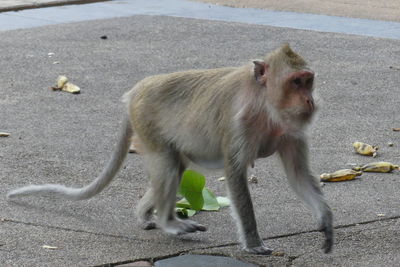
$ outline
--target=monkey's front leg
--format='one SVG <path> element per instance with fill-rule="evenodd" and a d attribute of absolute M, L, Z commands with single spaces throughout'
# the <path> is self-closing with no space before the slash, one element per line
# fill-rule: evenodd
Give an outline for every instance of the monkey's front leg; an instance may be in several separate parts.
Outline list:
<path fill-rule="evenodd" d="M 268 255 L 272 253 L 272 249 L 267 248 L 260 237 L 257 230 L 257 226 L 250 194 L 247 182 L 247 163 L 240 167 L 235 164 L 228 161 L 226 164 L 226 172 L 229 194 L 232 204 L 233 215 L 237 225 L 239 233 L 239 237 L 244 249 L 245 250 L 251 253 Z"/>
<path fill-rule="evenodd" d="M 305 138 L 301 137 L 296 138 L 292 137 L 287 137 L 279 149 L 279 153 L 287 175 L 290 184 L 298 196 L 308 205 L 319 220 L 321 225 L 321 231 L 323 231 L 325 235 L 325 241 L 323 247 L 325 253 L 329 253 L 331 251 L 333 244 L 333 239 L 332 212 L 324 197 L 319 184 L 319 180 L 312 175 L 308 165 L 308 147 Z"/>

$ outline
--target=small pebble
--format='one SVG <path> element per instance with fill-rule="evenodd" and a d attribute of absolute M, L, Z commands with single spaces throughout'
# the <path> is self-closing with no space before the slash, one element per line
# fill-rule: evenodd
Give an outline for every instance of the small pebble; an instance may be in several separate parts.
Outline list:
<path fill-rule="evenodd" d="M 252 183 L 258 183 L 258 179 L 255 175 L 251 175 L 249 179 L 249 182 Z"/>

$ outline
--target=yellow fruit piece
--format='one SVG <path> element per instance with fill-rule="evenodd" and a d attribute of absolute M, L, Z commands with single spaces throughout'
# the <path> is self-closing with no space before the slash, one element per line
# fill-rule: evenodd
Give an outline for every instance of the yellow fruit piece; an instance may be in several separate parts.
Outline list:
<path fill-rule="evenodd" d="M 80 92 L 80 88 L 74 84 L 73 84 L 69 82 L 68 82 L 62 87 L 62 91 L 68 92 L 74 94 L 79 94 Z"/>
<path fill-rule="evenodd" d="M 360 170 L 366 172 L 374 172 L 387 173 L 392 171 L 396 169 L 399 170 L 399 165 L 395 165 L 389 162 L 374 162 L 365 165 L 361 167 L 356 167 L 352 169 L 355 170 Z"/>
<path fill-rule="evenodd" d="M 357 171 L 350 169 L 344 169 L 331 173 L 324 173 L 320 175 L 320 178 L 322 182 L 338 182 L 343 181 L 354 180 L 356 177 L 361 175 L 362 173 L 361 171 Z"/>
<path fill-rule="evenodd" d="M 10 136 L 10 133 L 2 132 L 0 132 L 0 137 L 6 137 Z"/>
<path fill-rule="evenodd" d="M 365 143 L 359 142 L 355 142 L 354 141 L 353 146 L 356 152 L 362 155 L 371 156 L 376 157 L 378 148 L 377 146 L 373 146 Z"/>
<path fill-rule="evenodd" d="M 57 88 L 61 89 L 68 81 L 68 78 L 66 76 L 62 76 L 62 75 L 58 77 L 57 82 Z"/>

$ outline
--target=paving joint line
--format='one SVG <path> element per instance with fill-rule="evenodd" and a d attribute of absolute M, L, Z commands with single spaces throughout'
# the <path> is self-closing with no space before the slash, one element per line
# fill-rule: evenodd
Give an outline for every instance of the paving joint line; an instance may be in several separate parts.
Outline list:
<path fill-rule="evenodd" d="M 123 239 L 131 241 L 143 241 L 147 242 L 150 241 L 146 239 L 134 238 L 122 235 L 112 234 L 93 232 L 84 230 L 67 228 L 65 227 L 55 226 L 37 223 L 29 222 L 25 222 L 11 219 L 7 219 L 3 218 L 1 220 L 0 218 L 0 223 L 7 223 L 7 222 L 15 224 L 21 224 L 29 226 L 33 226 L 37 227 L 48 228 L 58 230 L 80 233 L 93 234 L 91 235 L 110 237 Z"/>
<path fill-rule="evenodd" d="M 172 253 L 150 258 L 146 258 L 136 259 L 134 261 L 130 260 L 99 265 L 94 266 L 97 267 L 110 267 L 123 264 L 130 263 L 138 261 L 148 261 L 152 263 L 156 261 L 164 259 L 181 255 L 190 252 L 198 250 L 204 250 L 208 249 L 221 248 L 240 245 L 238 242 L 231 242 L 223 244 L 188 249 L 179 251 L 175 253 Z M 149 242 L 149 240 L 143 239 L 137 239 L 121 235 L 108 234 L 104 233 L 99 233 L 88 231 L 55 226 L 41 224 L 29 222 L 24 222 L 11 219 L 7 219 L 3 218 L 0 222 L 8 222 L 17 224 L 21 224 L 39 227 L 45 227 L 58 230 L 70 231 L 78 233 L 82 233 L 91 234 L 99 236 L 106 236 L 115 238 L 119 238 L 131 241 L 142 241 Z M 339 225 L 335 226 L 334 229 L 341 229 L 348 228 L 360 225 L 366 225 L 372 223 L 383 221 L 388 221 L 400 219 L 400 215 L 383 218 L 371 220 L 349 224 Z M 313 230 L 302 231 L 286 234 L 273 236 L 266 238 L 261 239 L 263 240 L 270 240 L 289 237 L 303 234 L 321 232 L 320 230 L 315 229 Z M 288 267 L 292 265 L 294 260 L 302 255 L 292 256 L 288 255 L 289 260 L 288 263 Z"/>
<path fill-rule="evenodd" d="M 142 239 L 132 238 L 124 235 L 120 235 L 103 233 L 98 233 L 84 230 L 67 228 L 65 227 L 55 226 L 37 223 L 30 222 L 26 222 L 5 218 L 1 218 L 0 222 L 28 225 L 29 226 L 34 226 L 38 227 L 49 228 L 58 230 L 69 231 L 80 233 L 84 233 L 102 236 L 107 236 L 117 238 L 127 239 L 133 241 L 149 241 L 146 239 Z M 388 221 L 400 219 L 400 215 L 391 216 L 391 217 L 376 219 L 360 222 L 348 224 L 338 225 L 332 228 L 337 229 L 341 229 L 348 228 L 360 225 L 364 225 L 377 222 Z M 322 230 L 314 229 L 312 230 L 300 231 L 291 233 L 273 236 L 261 239 L 264 240 L 270 240 L 289 237 L 303 234 L 320 232 Z M 231 242 L 227 243 L 213 246 L 208 246 L 206 247 L 189 249 L 189 250 L 204 249 L 223 247 L 237 245 L 240 243 L 236 242 Z"/>

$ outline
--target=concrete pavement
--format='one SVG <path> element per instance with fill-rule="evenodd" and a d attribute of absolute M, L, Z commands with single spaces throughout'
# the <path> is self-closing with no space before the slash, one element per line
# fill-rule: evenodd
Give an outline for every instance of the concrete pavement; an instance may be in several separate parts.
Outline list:
<path fill-rule="evenodd" d="M 82 4 L 86 4 L 96 2 L 100 2 L 109 1 L 111 0 L 2 0 L 0 3 L 0 12 L 15 11 L 28 9 L 39 8 L 49 7 L 54 6 L 58 6 Z"/>
<path fill-rule="evenodd" d="M 323 0 L 283 0 L 279 1 L 269 0 L 198 0 L 196 1 L 206 2 L 219 5 L 223 5 L 235 7 L 254 8 L 259 8 L 278 11 L 288 11 L 312 14 L 320 14 L 345 17 L 369 19 L 400 22 L 400 6 L 397 0 L 366 1 L 362 0 L 347 0 L 349 1 L 333 0 L 329 1 Z M 0 11 L 11 10 L 19 10 L 29 8 L 49 6 L 88 3 L 95 2 L 110 1 L 112 0 L 2 0 L 0 3 Z"/>
<path fill-rule="evenodd" d="M 294 12 L 276 11 L 248 8 L 233 8 L 183 0 L 171 0 L 167 1 L 159 0 L 117 0 L 83 5 L 68 5 L 64 6 L 30 10 L 24 10 L 17 12 L 6 12 L 0 13 L 0 30 L 5 30 L 34 27 L 47 25 L 109 18 L 122 17 L 136 15 L 155 15 L 192 18 L 222 21 L 228 21 L 271 26 L 328 32 L 336 32 L 384 38 L 389 38 L 400 39 L 400 22 L 382 21 L 339 17 L 314 14 L 307 14 Z"/>
<path fill-rule="evenodd" d="M 0 139 L 0 197 L 16 186 L 32 183 L 60 183 L 76 186 L 84 185 L 98 174 L 114 145 L 123 108 L 118 98 L 136 82 L 147 75 L 191 68 L 209 68 L 241 64 L 257 57 L 287 41 L 309 61 L 317 73 L 317 86 L 321 101 L 321 112 L 310 130 L 312 166 L 316 174 L 345 167 L 350 163 L 366 163 L 372 159 L 354 155 L 351 142 L 358 140 L 381 146 L 378 159 L 400 163 L 400 135 L 391 129 L 400 123 L 399 105 L 400 63 L 399 41 L 395 40 L 235 23 L 157 16 L 132 16 L 124 18 L 109 19 L 0 32 L 0 122 L 0 131 L 11 132 L 9 137 Z M 39 197 L 27 197 L 12 203 L 0 198 L 0 266 L 108 266 L 140 260 L 154 261 L 184 253 L 227 255 L 264 266 L 396 266 L 400 260 L 400 220 L 399 173 L 385 174 L 364 174 L 359 180 L 345 183 L 327 184 L 323 189 L 334 210 L 336 234 L 334 251 L 327 256 L 321 252 L 322 236 L 309 212 L 290 191 L 276 157 L 257 161 L 254 172 L 259 178 L 259 183 L 250 186 L 254 201 L 260 233 L 268 245 L 282 252 L 283 256 L 252 256 L 238 250 L 235 227 L 227 208 L 215 213 L 200 213 L 193 218 L 208 226 L 210 231 L 178 237 L 170 237 L 157 230 L 147 232 L 137 229 L 134 208 L 147 185 L 141 165 L 141 158 L 130 154 L 123 169 L 108 189 L 91 200 L 78 202 Z M 48 90 L 59 74 L 65 74 L 82 88 L 82 95 L 72 95 Z M 219 173 L 208 173 L 207 186 L 220 195 L 225 195 L 224 184 L 217 180 Z M 386 146 L 388 142 L 394 143 L 393 147 Z M 100 39 L 107 34 L 108 40 Z M 57 248 L 48 249 L 44 245 Z"/>
<path fill-rule="evenodd" d="M 398 0 L 382 0 L 378 1 L 368 0 L 317 0 L 282 0 L 278 1 L 274 0 L 196 0 L 209 3 L 234 7 L 254 8 L 258 8 L 279 11 L 287 11 L 311 14 L 321 14 L 333 16 L 370 19 L 376 20 L 395 21 L 400 22 L 400 6 Z"/>

